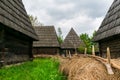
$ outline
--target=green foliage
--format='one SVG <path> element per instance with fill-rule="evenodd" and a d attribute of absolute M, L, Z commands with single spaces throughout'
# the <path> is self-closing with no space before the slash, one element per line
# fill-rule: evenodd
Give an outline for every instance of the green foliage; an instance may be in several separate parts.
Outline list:
<path fill-rule="evenodd" d="M 77 50 L 79 51 L 77 52 L 84 53 L 85 47 L 84 46 L 80 46 Z"/>
<path fill-rule="evenodd" d="M 58 69 L 59 69 L 59 62 L 55 60 L 51 59 L 36 59 L 32 62 L 25 62 L 24 64 L 17 66 L 13 66 L 8 68 L 4 68 L 0 69 L 0 80 L 66 80 L 66 77 L 61 74 Z"/>
<path fill-rule="evenodd" d="M 83 41 L 86 47 L 89 48 L 90 48 L 92 44 L 91 39 L 87 33 L 83 34 L 81 34 L 80 37 Z"/>
<path fill-rule="evenodd" d="M 95 45 L 96 47 L 94 48 L 98 48 L 97 47 L 96 45 L 98 45 L 94 42 L 93 41 L 93 37 L 95 36 L 96 32 L 97 31 L 94 31 L 92 36 L 90 37 L 87 33 L 83 34 L 80 35 L 81 41 L 82 39 L 85 45 L 85 46 L 84 48 L 83 46 L 84 50 L 86 46 L 87 49 L 87 53 L 90 54 L 92 53 L 92 45 Z M 81 48 L 78 50 L 83 50 Z"/>
<path fill-rule="evenodd" d="M 61 28 L 59 26 L 58 31 L 58 41 L 60 45 L 63 41 L 63 38 Z"/>
<path fill-rule="evenodd" d="M 32 26 L 43 26 L 43 24 L 39 22 L 37 17 L 32 15 L 28 15 L 32 24 Z"/>

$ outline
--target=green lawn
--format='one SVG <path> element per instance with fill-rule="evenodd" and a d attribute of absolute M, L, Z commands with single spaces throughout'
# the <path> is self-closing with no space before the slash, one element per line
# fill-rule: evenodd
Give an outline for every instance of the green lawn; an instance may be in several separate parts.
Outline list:
<path fill-rule="evenodd" d="M 59 71 L 59 62 L 57 60 L 49 59 L 36 59 L 32 62 L 25 62 L 25 63 L 18 66 L 13 66 L 8 68 L 4 68 L 0 69 L 0 80 L 66 80 L 66 77 L 62 75 Z"/>

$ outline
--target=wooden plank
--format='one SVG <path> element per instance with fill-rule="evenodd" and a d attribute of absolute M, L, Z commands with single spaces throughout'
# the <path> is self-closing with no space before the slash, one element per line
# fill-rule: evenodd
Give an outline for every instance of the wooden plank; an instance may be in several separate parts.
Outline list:
<path fill-rule="evenodd" d="M 114 74 L 114 73 L 110 64 L 106 63 L 103 65 L 105 65 L 108 72 L 108 74 Z"/>
<path fill-rule="evenodd" d="M 108 74 L 113 75 L 111 74 L 115 74 L 114 73 L 112 69 L 111 64 L 108 63 L 107 60 L 106 60 L 103 58 L 96 56 L 90 56 L 90 57 L 94 58 L 98 61 L 100 62 L 106 67 Z"/>

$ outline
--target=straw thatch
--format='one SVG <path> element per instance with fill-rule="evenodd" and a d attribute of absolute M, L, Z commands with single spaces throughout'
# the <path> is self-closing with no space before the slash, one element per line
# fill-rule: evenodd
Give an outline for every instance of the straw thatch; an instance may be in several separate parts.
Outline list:
<path fill-rule="evenodd" d="M 22 2 L 22 0 L 0 0 L 0 23 L 1 23 L 7 26 L 8 27 L 20 32 L 26 35 L 35 40 L 37 40 L 37 35 L 36 35 L 34 30 L 32 26 L 26 11 Z"/>
<path fill-rule="evenodd" d="M 94 41 L 99 41 L 104 39 L 107 38 L 111 37 L 115 35 L 119 35 L 120 33 L 120 0 L 114 0 L 114 1 L 109 10 L 102 23 L 98 31 L 97 32 L 95 38 L 94 36 Z"/>
<path fill-rule="evenodd" d="M 39 38 L 39 41 L 34 41 L 33 46 L 34 47 L 59 47 L 59 45 L 56 32 L 54 26 L 39 26 L 35 27 L 35 30 Z"/>
<path fill-rule="evenodd" d="M 103 64 L 104 63 L 102 63 L 98 61 L 93 58 L 91 58 L 80 55 L 80 58 L 79 56 L 75 56 L 70 59 L 64 58 L 66 59 L 61 58 L 60 61 L 61 63 L 60 68 L 61 72 L 63 72 L 67 77 L 68 75 L 68 80 L 120 80 L 120 75 L 119 77 L 120 73 L 120 70 L 115 68 L 112 68 L 114 73 L 115 74 L 109 75 L 106 68 Z"/>
<path fill-rule="evenodd" d="M 83 45 L 83 41 L 81 40 L 80 39 L 78 35 L 76 33 L 73 28 L 72 28 L 66 37 L 63 43 L 61 44 L 61 48 L 64 49 L 70 49 L 79 48 L 81 44 L 82 45 Z"/>

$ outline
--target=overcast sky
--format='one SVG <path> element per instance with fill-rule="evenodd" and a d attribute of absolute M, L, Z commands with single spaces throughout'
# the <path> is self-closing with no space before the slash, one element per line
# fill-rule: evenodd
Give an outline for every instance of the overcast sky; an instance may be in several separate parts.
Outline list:
<path fill-rule="evenodd" d="M 82 33 L 88 33 L 90 36 L 93 32 L 93 31 L 98 29 L 108 10 L 113 1 L 114 0 L 23 0 L 23 2 L 27 11 L 27 13 L 33 15 L 33 16 L 37 16 L 39 21 L 45 25 L 54 25 L 57 31 L 58 26 L 59 27 L 61 27 L 63 34 L 64 37 L 67 35 L 72 26 L 74 28 L 78 35 Z"/>

